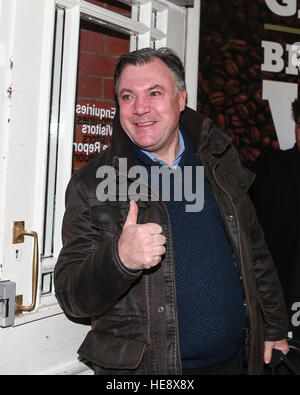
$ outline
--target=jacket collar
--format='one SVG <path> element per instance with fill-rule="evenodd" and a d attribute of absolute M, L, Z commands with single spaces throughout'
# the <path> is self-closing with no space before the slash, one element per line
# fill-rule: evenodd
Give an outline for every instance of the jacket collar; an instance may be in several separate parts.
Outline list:
<path fill-rule="evenodd" d="M 231 143 L 231 138 L 223 132 L 215 125 L 211 119 L 207 118 L 202 114 L 191 109 L 187 107 L 183 113 L 182 113 L 180 121 L 184 129 L 188 134 L 192 141 L 196 153 L 199 153 L 204 150 L 208 153 L 213 155 L 217 155 L 222 153 L 227 147 Z"/>

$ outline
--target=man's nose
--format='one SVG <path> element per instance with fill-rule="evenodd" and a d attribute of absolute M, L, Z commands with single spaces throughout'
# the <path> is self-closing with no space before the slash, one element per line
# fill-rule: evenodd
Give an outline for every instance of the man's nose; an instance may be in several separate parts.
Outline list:
<path fill-rule="evenodd" d="M 147 98 L 145 97 L 136 97 L 135 99 L 134 106 L 134 110 L 135 114 L 140 115 L 142 115 L 149 112 L 150 110 L 150 104 Z"/>

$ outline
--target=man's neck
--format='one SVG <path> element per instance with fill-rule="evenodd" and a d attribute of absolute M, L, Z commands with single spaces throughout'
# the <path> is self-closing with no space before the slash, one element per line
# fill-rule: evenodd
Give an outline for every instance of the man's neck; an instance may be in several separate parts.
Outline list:
<path fill-rule="evenodd" d="M 159 159 L 166 163 L 170 168 L 172 167 L 175 159 L 179 151 L 179 137 L 178 137 L 175 145 L 168 147 L 168 148 L 167 152 L 159 152 L 152 155 L 156 156 Z"/>
<path fill-rule="evenodd" d="M 183 153 L 185 149 L 185 143 L 182 135 L 180 131 L 179 131 L 176 143 L 173 148 L 172 145 L 169 146 L 167 152 L 156 152 L 154 153 L 149 151 L 141 150 L 143 152 L 153 160 L 153 157 L 157 158 L 157 162 L 162 162 L 161 165 L 166 165 L 171 168 L 173 167 L 177 167 L 178 164 Z"/>

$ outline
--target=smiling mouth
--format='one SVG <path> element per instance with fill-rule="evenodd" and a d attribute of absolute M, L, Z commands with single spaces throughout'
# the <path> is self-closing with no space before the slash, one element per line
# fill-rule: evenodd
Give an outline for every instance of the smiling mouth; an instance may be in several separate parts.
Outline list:
<path fill-rule="evenodd" d="M 156 122 L 154 121 L 149 121 L 147 122 L 139 122 L 135 123 L 136 126 L 141 127 L 145 127 L 154 125 Z"/>

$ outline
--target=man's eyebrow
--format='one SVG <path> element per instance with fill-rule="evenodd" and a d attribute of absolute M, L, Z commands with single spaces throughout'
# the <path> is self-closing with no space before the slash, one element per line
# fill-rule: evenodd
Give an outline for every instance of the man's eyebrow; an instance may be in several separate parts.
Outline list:
<path fill-rule="evenodd" d="M 152 91 L 156 89 L 165 90 L 165 89 L 162 85 L 158 84 L 156 84 L 152 86 L 146 89 L 146 90 L 150 92 L 151 91 Z M 119 93 L 120 96 L 125 93 L 127 93 L 134 94 L 134 93 L 131 89 L 127 88 L 122 88 Z"/>
<path fill-rule="evenodd" d="M 151 90 L 158 89 L 165 90 L 165 89 L 162 85 L 158 84 L 157 84 L 153 86 L 149 88 L 148 87 L 148 91 L 153 91 Z"/>
<path fill-rule="evenodd" d="M 127 93 L 133 93 L 133 91 L 128 88 L 122 88 L 119 93 L 119 95 L 121 95 L 126 92 Z"/>

